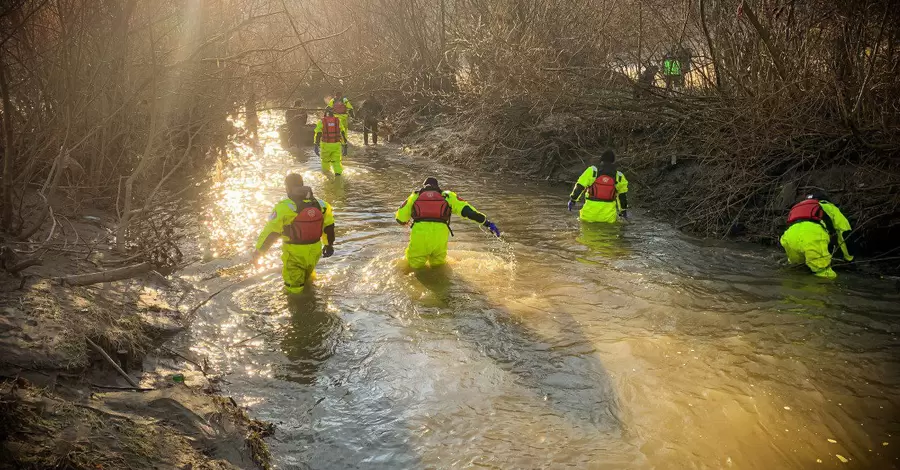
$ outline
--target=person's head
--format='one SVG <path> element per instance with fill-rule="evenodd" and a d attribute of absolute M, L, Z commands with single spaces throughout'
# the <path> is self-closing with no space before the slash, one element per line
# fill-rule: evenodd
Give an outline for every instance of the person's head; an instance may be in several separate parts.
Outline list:
<path fill-rule="evenodd" d="M 343 98 L 343 94 L 341 90 L 335 90 L 334 93 L 334 99 L 341 99 Z"/>
<path fill-rule="evenodd" d="M 294 101 L 293 106 L 297 108 L 302 107 L 302 100 L 298 100 L 300 99 Z"/>
<path fill-rule="evenodd" d="M 427 177 L 423 183 L 423 188 L 428 188 L 439 189 L 439 185 L 438 180 L 434 177 Z"/>
<path fill-rule="evenodd" d="M 312 190 L 304 184 L 303 175 L 295 173 L 291 173 L 285 176 L 285 190 L 289 198 L 294 199 L 310 199 Z"/>
<path fill-rule="evenodd" d="M 324 116 L 328 117 L 332 117 L 334 116 L 334 112 L 333 108 L 329 106 L 330 107 L 326 107 L 324 111 Z"/>
<path fill-rule="evenodd" d="M 600 160 L 602 164 L 611 164 L 615 163 L 615 159 L 616 157 L 614 151 L 610 149 L 606 149 L 601 155 Z"/>

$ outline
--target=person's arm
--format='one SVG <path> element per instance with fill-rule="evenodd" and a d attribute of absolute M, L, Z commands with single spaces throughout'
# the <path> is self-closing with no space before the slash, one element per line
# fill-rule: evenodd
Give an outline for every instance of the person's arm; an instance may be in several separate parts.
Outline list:
<path fill-rule="evenodd" d="M 451 208 L 451 212 L 465 218 L 473 221 L 489 229 L 490 232 L 497 237 L 502 236 L 499 228 L 484 215 L 467 202 L 461 199 L 453 191 L 444 191 L 443 194 Z"/>
<path fill-rule="evenodd" d="M 623 215 L 627 215 L 627 210 L 628 206 L 627 199 L 628 186 L 628 182 L 623 173 L 617 172 L 616 190 L 617 194 L 617 199 L 618 209 Z"/>
<path fill-rule="evenodd" d="M 319 201 L 323 208 L 323 223 L 324 227 L 323 232 L 323 241 L 326 246 L 332 246 L 335 241 L 335 224 L 333 208 L 330 204 L 321 200 Z"/>
<path fill-rule="evenodd" d="M 319 120 L 316 125 L 315 129 L 314 130 L 314 145 L 319 145 L 322 131 L 323 131 L 323 124 L 321 120 Z"/>
<path fill-rule="evenodd" d="M 341 130 L 342 144 L 346 144 L 348 142 L 347 133 L 347 129 L 345 125 L 344 126 L 342 121 L 340 126 Z"/>
<path fill-rule="evenodd" d="M 834 232 L 837 244 L 841 249 L 844 259 L 848 261 L 852 261 L 853 257 L 849 252 L 847 245 L 844 238 L 844 233 L 850 231 L 851 227 L 849 221 L 842 213 L 838 207 L 830 203 L 825 202 L 820 204 L 823 210 L 830 221 L 830 226 Z"/>
<path fill-rule="evenodd" d="M 355 117 L 355 114 L 354 109 L 351 103 L 348 99 L 345 99 L 344 102 L 347 108 L 348 115 L 351 117 Z"/>
<path fill-rule="evenodd" d="M 485 215 L 476 209 L 466 201 L 459 198 L 457 194 L 451 191 L 444 191 L 443 194 L 449 205 L 453 214 L 466 218 L 482 225 L 486 225 L 489 221 Z"/>
<path fill-rule="evenodd" d="M 586 188 L 590 187 L 595 181 L 597 176 L 595 172 L 595 168 L 593 166 L 587 168 L 578 179 L 570 195 L 570 201 L 576 202 L 582 198 L 585 192 Z"/>
<path fill-rule="evenodd" d="M 255 256 L 260 256 L 267 251 L 276 240 L 282 235 L 284 226 L 280 209 L 280 205 L 276 205 L 269 217 L 267 222 L 258 238 L 255 246 L 256 252 Z"/>
<path fill-rule="evenodd" d="M 395 219 L 397 223 L 403 225 L 407 224 L 410 220 L 412 216 L 412 209 L 413 205 L 418 197 L 417 193 L 413 192 L 402 204 L 397 211 L 395 215 Z"/>

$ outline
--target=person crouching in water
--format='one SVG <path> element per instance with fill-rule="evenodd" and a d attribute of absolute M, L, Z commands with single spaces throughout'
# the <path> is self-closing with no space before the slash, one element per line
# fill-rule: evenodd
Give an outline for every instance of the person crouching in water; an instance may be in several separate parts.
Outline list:
<path fill-rule="evenodd" d="M 846 261 L 852 261 L 854 257 L 849 254 L 843 233 L 851 230 L 850 223 L 837 206 L 828 201 L 826 195 L 821 192 L 814 192 L 792 207 L 787 218 L 788 228 L 779 240 L 791 264 L 806 264 L 814 275 L 822 278 L 833 279 L 838 276 L 831 267 L 832 258 L 831 243 L 837 243 Z"/>
<path fill-rule="evenodd" d="M 332 168 L 336 177 L 343 172 L 342 161 L 342 156 L 346 151 L 347 133 L 346 128 L 336 116 L 335 118 L 334 111 L 329 107 L 327 107 L 322 118 L 317 124 L 314 131 L 314 151 L 316 155 L 320 157 L 322 171 L 327 175 Z"/>
<path fill-rule="evenodd" d="M 617 170 L 615 163 L 615 153 L 611 150 L 605 150 L 602 155 L 600 164 L 587 168 L 578 179 L 570 195 L 570 199 L 567 204 L 568 210 L 572 211 L 576 203 L 584 194 L 586 201 L 580 212 L 580 220 L 587 222 L 600 222 L 613 223 L 617 222 L 618 217 L 627 218 L 627 200 L 628 182 L 623 173 Z"/>
<path fill-rule="evenodd" d="M 335 230 L 333 210 L 330 204 L 314 197 L 312 189 L 305 185 L 301 174 L 287 174 L 285 181 L 285 188 L 288 197 L 276 204 L 266 224 L 258 238 L 252 258 L 254 265 L 278 238 L 282 239 L 282 274 L 287 294 L 298 294 L 302 292 L 307 282 L 313 278 L 317 263 L 322 256 L 329 257 L 334 253 Z"/>
<path fill-rule="evenodd" d="M 467 202 L 460 198 L 453 191 L 441 191 L 436 178 L 430 177 L 425 180 L 422 188 L 412 193 L 396 212 L 395 218 L 398 223 L 404 225 L 412 220 L 412 225 L 409 242 L 405 252 L 406 260 L 411 268 L 418 269 L 425 267 L 426 263 L 435 268 L 446 263 L 449 238 L 451 234 L 449 226 L 452 213 L 467 218 L 489 229 L 495 236 L 500 237 L 500 232 L 497 226 Z"/>

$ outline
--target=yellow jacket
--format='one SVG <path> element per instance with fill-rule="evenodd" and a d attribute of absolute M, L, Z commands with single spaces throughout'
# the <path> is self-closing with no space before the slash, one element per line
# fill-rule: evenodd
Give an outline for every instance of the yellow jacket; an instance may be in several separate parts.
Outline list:
<path fill-rule="evenodd" d="M 276 204 L 267 222 L 259 236 L 256 245 L 256 250 L 265 251 L 273 241 L 268 241 L 273 234 L 278 234 L 283 242 L 290 239 L 284 234 L 284 228 L 291 225 L 298 214 L 296 205 L 292 199 L 285 199 Z M 335 224 L 332 206 L 323 200 L 317 199 L 318 203 L 322 207 L 323 217 L 323 228 L 331 226 Z M 322 242 L 327 244 L 326 236 L 323 231 Z M 312 200 L 308 199 L 303 202 L 312 202 Z"/>

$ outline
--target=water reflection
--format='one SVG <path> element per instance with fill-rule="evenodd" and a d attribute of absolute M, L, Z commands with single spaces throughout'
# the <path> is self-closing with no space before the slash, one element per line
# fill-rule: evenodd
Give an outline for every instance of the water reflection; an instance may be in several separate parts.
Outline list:
<path fill-rule="evenodd" d="M 288 296 L 288 309 L 290 313 L 290 325 L 281 341 L 281 349 L 292 362 L 284 368 L 287 372 L 283 378 L 302 384 L 311 384 L 316 380 L 322 364 L 332 356 L 343 331 L 343 324 L 339 317 L 332 312 L 329 312 L 315 294 L 315 290 L 312 286 L 301 294 Z"/>
<path fill-rule="evenodd" d="M 624 231 L 628 228 L 620 224 L 596 223 L 581 222 L 580 227 L 580 234 L 576 241 L 582 244 L 589 249 L 591 253 L 599 255 L 601 259 L 613 260 L 626 258 L 631 254 L 630 243 L 624 236 Z M 585 256 L 578 259 L 579 261 L 586 262 L 597 262 L 596 257 Z"/>

